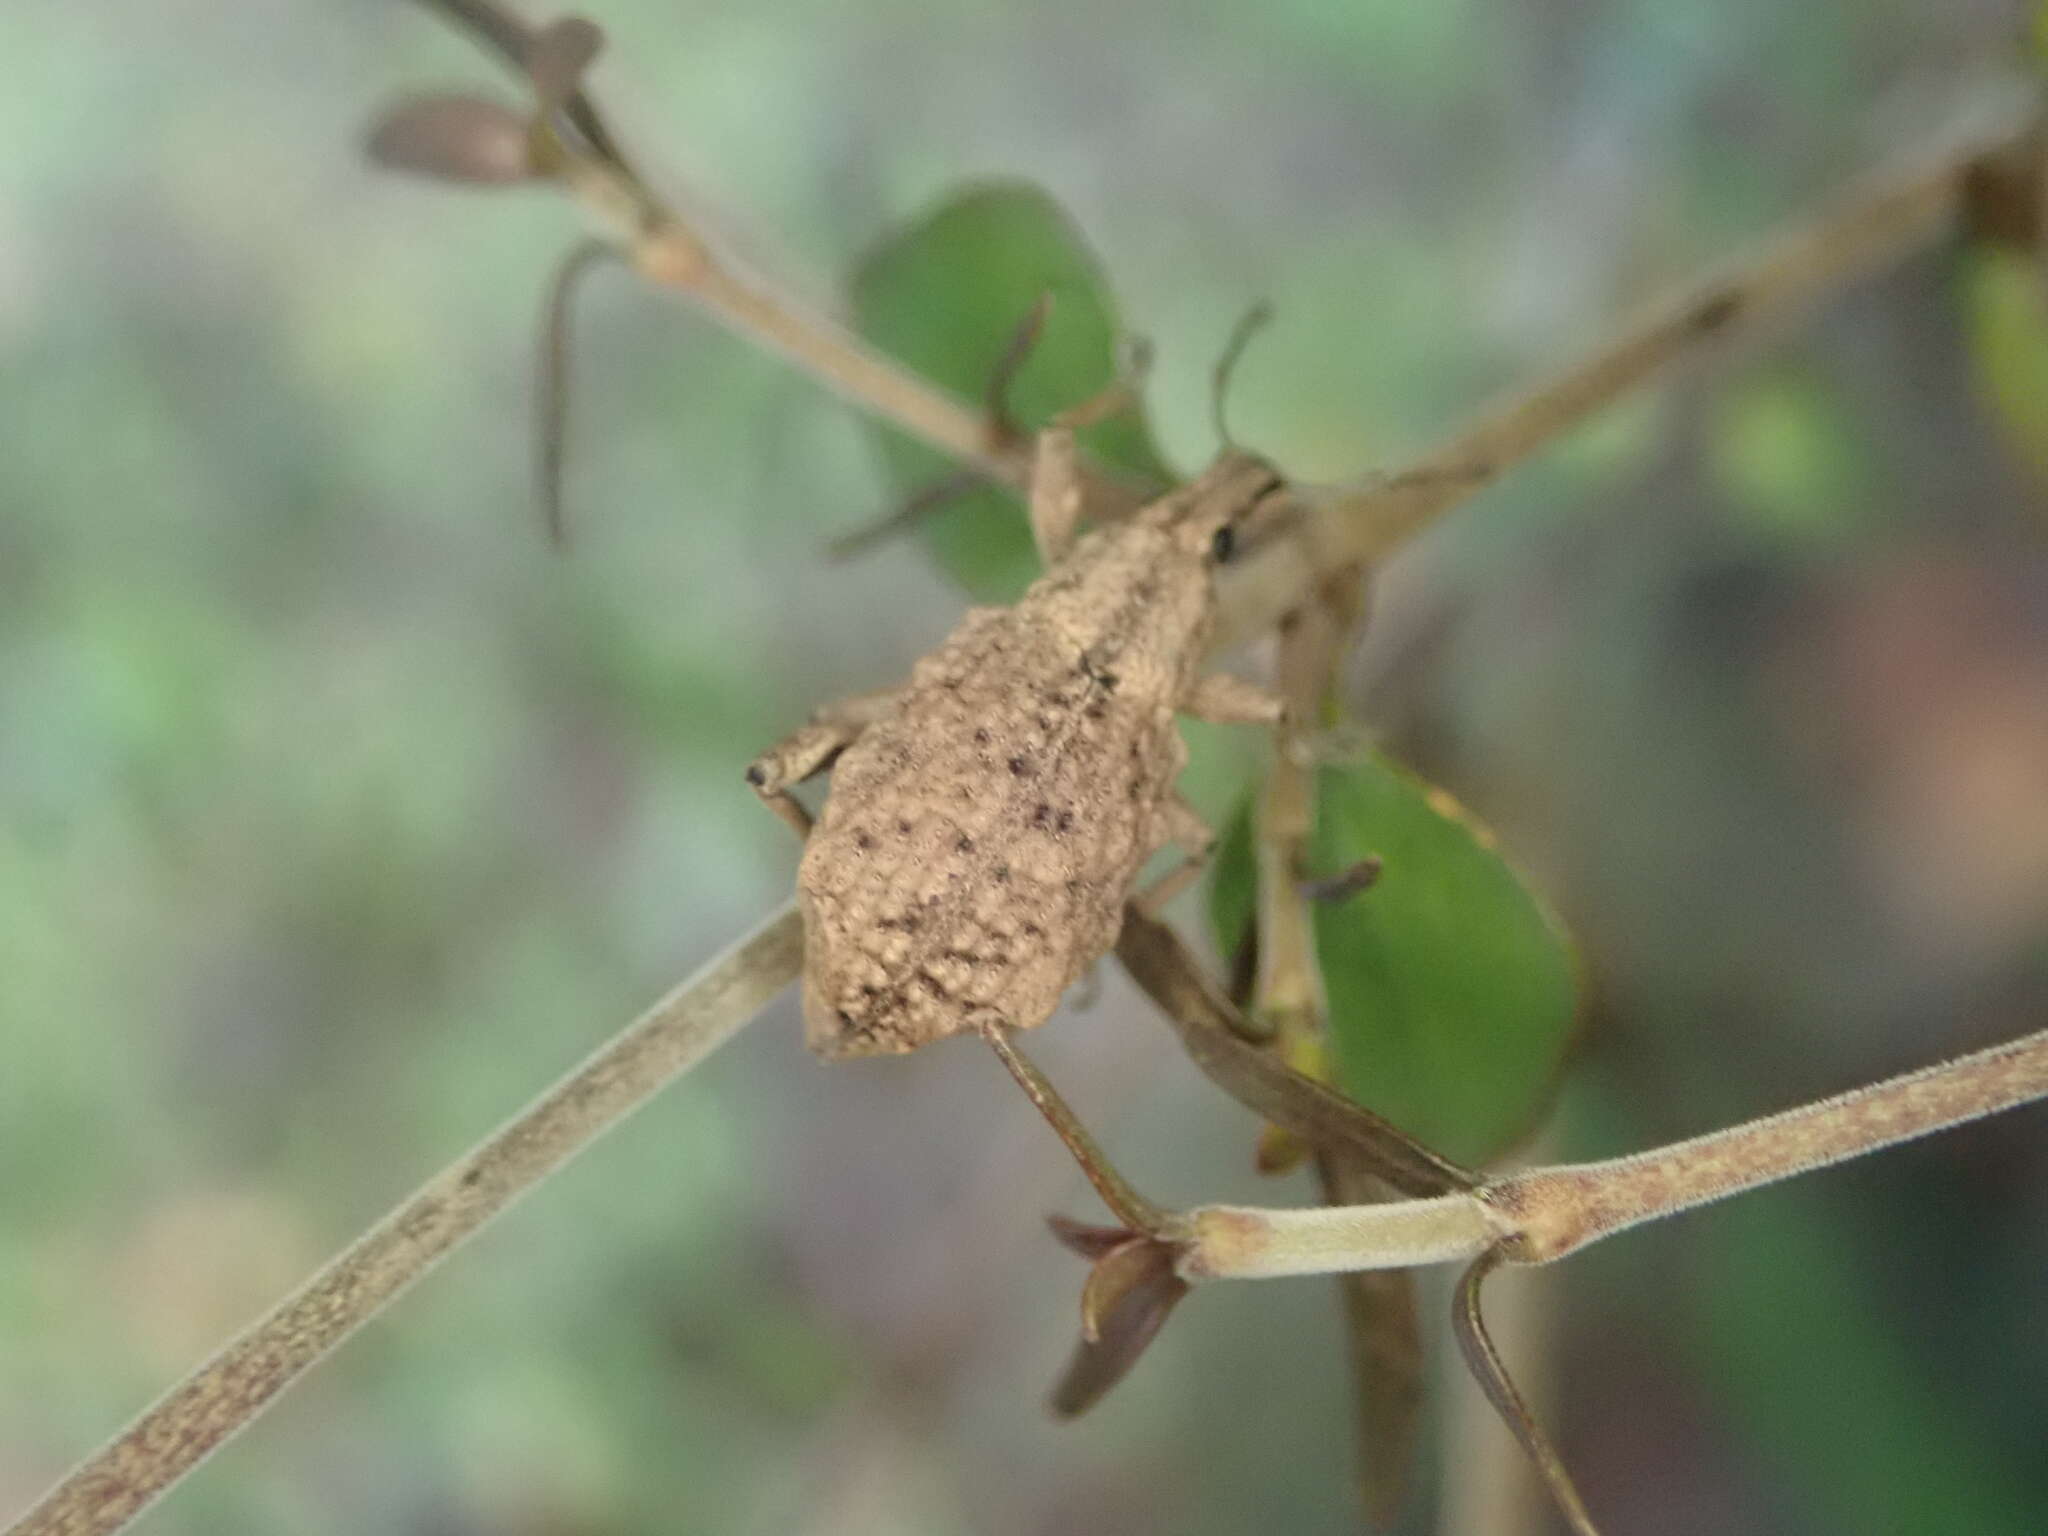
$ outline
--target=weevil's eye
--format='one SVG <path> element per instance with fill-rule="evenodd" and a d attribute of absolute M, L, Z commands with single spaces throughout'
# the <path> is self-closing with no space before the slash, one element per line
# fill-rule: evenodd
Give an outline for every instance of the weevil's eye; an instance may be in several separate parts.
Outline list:
<path fill-rule="evenodd" d="M 1225 524 L 1216 530 L 1211 540 L 1210 555 L 1213 562 L 1220 565 L 1228 562 L 1236 551 L 1236 533 L 1233 525 Z"/>

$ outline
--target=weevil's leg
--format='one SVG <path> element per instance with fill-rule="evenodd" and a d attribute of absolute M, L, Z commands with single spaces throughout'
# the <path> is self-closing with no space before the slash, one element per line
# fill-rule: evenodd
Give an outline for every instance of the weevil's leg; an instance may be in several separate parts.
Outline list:
<path fill-rule="evenodd" d="M 1180 704 L 1180 709 L 1191 716 L 1214 723 L 1280 725 L 1285 716 L 1285 703 L 1281 697 L 1262 686 L 1225 673 L 1209 673 L 1200 678 Z"/>
<path fill-rule="evenodd" d="M 1084 487 L 1073 429 L 1057 425 L 1046 429 L 1037 436 L 1031 476 L 1028 511 L 1034 538 L 1042 564 L 1049 568 L 1071 549 L 1084 509 Z"/>
<path fill-rule="evenodd" d="M 901 695 L 897 689 L 852 696 L 821 707 L 806 724 L 756 758 L 747 769 L 745 777 L 769 809 L 790 825 L 801 839 L 807 839 L 812 825 L 811 816 L 788 789 L 823 771 L 875 721 Z"/>
<path fill-rule="evenodd" d="M 1176 791 L 1162 806 L 1161 843 L 1172 842 L 1187 850 L 1187 857 L 1133 897 L 1133 901 L 1147 917 L 1156 917 L 1160 909 L 1189 886 L 1199 875 L 1210 859 L 1217 837 L 1204 818 Z"/>
<path fill-rule="evenodd" d="M 1086 508 L 1085 485 L 1074 432 L 1136 407 L 1151 358 L 1150 346 L 1134 338 L 1114 380 L 1097 394 L 1060 413 L 1037 437 L 1030 480 L 1029 513 L 1035 541 L 1042 564 L 1049 567 L 1070 550 Z"/>
<path fill-rule="evenodd" d="M 1016 1046 L 1009 1026 L 995 1015 L 984 1015 L 976 1026 L 1018 1085 L 1064 1143 L 1107 1206 L 1131 1230 L 1159 1234 L 1166 1225 L 1165 1213 L 1131 1187 L 1104 1153 L 1064 1099 L 1036 1065 Z"/>

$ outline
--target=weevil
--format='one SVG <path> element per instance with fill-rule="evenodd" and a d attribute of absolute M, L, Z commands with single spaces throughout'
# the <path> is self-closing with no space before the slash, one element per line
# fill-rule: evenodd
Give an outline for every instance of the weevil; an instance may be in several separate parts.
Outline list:
<path fill-rule="evenodd" d="M 802 990 L 807 1045 L 826 1059 L 907 1052 L 955 1033 L 1032 1029 L 1052 1014 L 1066 989 L 1114 944 L 1141 870 L 1169 842 L 1190 856 L 1143 895 L 1155 905 L 1197 871 L 1215 837 L 1175 787 L 1186 757 L 1176 712 L 1219 721 L 1277 724 L 1280 700 L 1237 678 L 1198 671 L 1215 612 L 1214 571 L 1232 557 L 1241 529 L 1286 492 L 1282 477 L 1263 460 L 1229 447 L 1198 477 L 1127 516 L 1078 537 L 1082 485 L 1071 431 L 1052 428 L 1037 439 L 1028 505 L 1045 572 L 1011 608 L 972 608 L 946 640 L 917 663 L 906 687 L 829 706 L 747 768 L 748 782 L 806 841 L 797 881 L 806 944 Z M 830 791 L 815 826 L 789 786 L 832 767 Z"/>

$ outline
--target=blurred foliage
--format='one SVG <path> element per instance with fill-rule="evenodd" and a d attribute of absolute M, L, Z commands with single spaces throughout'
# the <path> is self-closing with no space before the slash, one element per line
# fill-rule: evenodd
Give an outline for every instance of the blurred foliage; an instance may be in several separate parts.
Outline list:
<path fill-rule="evenodd" d="M 1727 496 L 1751 528 L 1794 551 L 1837 543 L 1856 531 L 1858 510 L 1868 503 L 1869 444 L 1859 440 L 1840 405 L 1822 381 L 1781 370 L 1763 374 L 1724 393 L 1712 431 L 1712 468 Z"/>
<path fill-rule="evenodd" d="M 1326 765 L 1316 775 L 1315 823 L 1307 850 L 1312 872 L 1331 873 L 1377 856 L 1382 873 L 1367 891 L 1316 906 L 1314 928 L 1339 1087 L 1432 1147 L 1468 1166 L 1481 1166 L 1531 1131 L 1555 1088 L 1576 1013 L 1574 964 L 1567 938 L 1541 900 L 1501 856 L 1493 835 L 1450 797 L 1375 754 L 1360 761 Z M 1211 919 L 1222 954 L 1236 954 L 1255 915 L 1251 798 L 1241 803 L 1220 842 L 1210 892 Z"/>
<path fill-rule="evenodd" d="M 1986 245 L 1970 253 L 1962 272 L 1965 315 L 1980 385 L 2014 448 L 2042 479 L 2048 483 L 2048 289 L 2039 255 Z"/>
<path fill-rule="evenodd" d="M 1019 184 L 995 184 L 957 193 L 887 237 L 858 267 L 851 288 L 861 333 L 918 372 L 972 402 L 984 401 L 1025 319 L 1042 300 L 1050 301 L 1048 317 L 1009 382 L 1003 403 L 1017 429 L 1029 433 L 1063 411 L 1082 405 L 1116 382 L 1125 336 L 1105 275 L 1068 216 L 1042 190 Z M 1019 497 L 1003 489 L 976 486 L 921 516 L 918 529 L 944 568 L 979 602 L 1013 601 L 1038 571 L 1038 561 Z M 1122 411 L 1078 433 L 1083 449 L 1101 463 L 1135 475 L 1141 485 L 1162 488 L 1170 482 L 1140 411 Z M 875 428 L 893 484 L 906 499 L 932 487 L 954 471 L 946 458 L 894 430 Z"/>
<path fill-rule="evenodd" d="M 794 853 L 738 770 L 819 697 L 890 682 L 958 615 L 959 593 L 915 544 L 828 566 L 816 544 L 925 483 L 900 447 L 877 474 L 866 429 L 787 370 L 614 275 L 585 295 L 569 475 L 580 539 L 562 561 L 531 531 L 526 398 L 538 287 L 576 221 L 545 197 L 463 197 L 370 174 L 358 146 L 377 103 L 489 71 L 416 7 L 191 4 L 12 6 L 0 134 L 0 1167 L 0 1508 L 20 1505 L 230 1329 L 786 891 Z M 695 180 L 827 275 L 964 180 L 1011 175 L 941 243 L 979 246 L 954 338 L 906 257 L 871 326 L 969 398 L 1048 277 L 1069 295 L 1017 387 L 1029 422 L 1106 382 L 1123 324 L 1160 341 L 1148 428 L 1174 463 L 1210 452 L 1207 369 L 1233 317 L 1264 295 L 1280 315 L 1232 387 L 1236 430 L 1310 481 L 1384 464 L 1590 337 L 1630 304 L 1914 141 L 2011 62 L 2019 0 L 1541 4 L 867 6 L 606 0 L 589 8 L 615 40 L 594 81 L 659 174 L 684 145 Z M 1557 897 L 1602 984 L 1590 1073 L 1557 1131 L 1569 1155 L 1608 1155 L 1822 1093 L 2019 1029 L 2042 984 L 2027 774 L 2048 756 L 2015 730 L 2038 695 L 2039 481 L 2002 463 L 1967 388 L 1976 375 L 2027 444 L 2039 439 L 2040 299 L 2021 268 L 1965 271 L 1968 336 L 1957 335 L 1946 255 L 1864 287 L 1809 326 L 1610 416 L 1457 516 L 1384 573 L 1355 703 L 1401 758 L 1485 812 Z M 1061 1155 L 973 1052 L 819 1072 L 785 1008 L 504 1220 L 149 1516 L 152 1532 L 732 1532 L 1345 1531 L 1342 1350 L 1320 1287 L 1204 1294 L 1084 1431 L 1041 1423 L 1034 1402 L 1072 1334 L 1073 1274 L 1034 1214 L 1082 1198 Z M 2048 1337 L 2040 1333 L 2048 1146 L 2026 1114 L 1801 1186 L 1796 1223 L 1741 1207 L 1634 1235 L 1566 1270 L 1558 1426 L 1595 1506 L 1617 1531 L 2021 1529 L 2047 1501 Z M 1244 1167 L 1242 1123 L 1119 991 L 1090 1018 L 1057 1021 L 1040 1050 L 1140 1180 L 1177 1199 L 1273 1199 Z M 1021 516 L 993 500 L 941 515 L 949 568 L 980 594 L 1014 591 L 1031 569 Z M 1205 808 L 1237 794 L 1226 732 L 1200 731 Z M 1126 423 L 1121 463 L 1155 473 L 1149 438 Z M 2007 858 L 1997 884 L 1956 855 L 1967 845 Z"/>

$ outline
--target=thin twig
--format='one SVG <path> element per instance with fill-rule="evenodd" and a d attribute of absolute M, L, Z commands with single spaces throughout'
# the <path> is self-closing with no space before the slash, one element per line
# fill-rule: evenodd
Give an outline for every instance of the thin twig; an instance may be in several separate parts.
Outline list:
<path fill-rule="evenodd" d="M 1188 1213 L 1196 1237 L 1181 1261 L 1190 1277 L 1245 1278 L 1396 1267 L 1474 1257 L 1497 1244 L 1507 1262 L 1544 1264 L 1629 1227 L 2048 1097 L 2048 1029 L 2006 1043 L 1798 1108 L 1652 1151 L 1603 1162 L 1536 1169 L 1503 1177 L 1476 1191 L 1396 1203 L 1280 1210 L 1211 1205 Z"/>
<path fill-rule="evenodd" d="M 628 163 L 593 102 L 579 89 L 567 98 L 562 109 L 591 153 L 567 142 L 557 146 L 566 161 L 561 179 L 569 192 L 612 231 L 633 268 L 655 284 L 692 297 L 734 328 L 778 352 L 843 397 L 997 481 L 1020 487 L 1026 480 L 1027 457 L 1018 445 L 998 442 L 990 421 L 964 403 L 903 366 L 717 249 L 709 234 L 663 200 Z M 417 0 L 422 5 L 478 38 L 516 72 L 525 75 L 534 29 L 496 0 Z"/>
<path fill-rule="evenodd" d="M 1678 290 L 1579 359 L 1489 410 L 1414 463 L 1354 493 L 1301 504 L 1294 516 L 1272 519 L 1222 577 L 1223 617 L 1213 640 L 1219 650 L 1267 630 L 1321 579 L 1390 550 L 1608 405 L 1712 344 L 1752 335 L 1956 230 L 1988 166 L 2004 165 L 2040 131 L 2040 110 L 2030 102 L 1935 151 L 1866 178 L 1821 212 L 1760 243 L 1754 253 Z M 630 168 L 581 91 L 565 107 L 581 134 L 601 151 L 596 162 L 570 166 L 568 189 L 618 232 L 633 266 L 651 281 L 694 298 L 733 327 L 781 353 L 841 396 L 997 481 L 1021 487 L 1029 472 L 1022 445 L 1002 443 L 987 417 L 884 356 L 840 326 L 715 252 L 708 236 L 659 199 Z M 493 0 L 417 0 L 477 35 L 522 72 L 530 29 Z"/>
<path fill-rule="evenodd" d="M 430 1180 L 387 1217 L 328 1263 L 290 1297 L 197 1369 L 68 1476 L 6 1531 L 5 1536 L 101 1536 L 119 1530 L 264 1409 L 284 1389 L 494 1216 L 751 1021 L 799 972 L 802 930 L 793 904 L 785 904 L 732 947 L 700 969 L 487 1140 Z"/>
<path fill-rule="evenodd" d="M 1758 333 L 1948 235 L 1960 226 L 1979 167 L 2008 157 L 2038 130 L 2038 110 L 2030 106 L 1998 113 L 1995 121 L 1930 154 L 1869 176 L 1820 211 L 1760 242 L 1750 254 L 1679 289 L 1573 362 L 1487 410 L 1421 458 L 1359 492 L 1307 505 L 1296 518 L 1275 521 L 1223 575 L 1224 616 L 1215 641 L 1219 648 L 1248 639 L 1272 626 L 1321 577 L 1360 560 L 1380 557 L 1607 406 L 1711 345 Z"/>
<path fill-rule="evenodd" d="M 1606 1161 L 1535 1170 L 1498 1180 L 1482 1193 L 1490 1208 L 1520 1234 L 1509 1257 L 1524 1263 L 1547 1263 L 1603 1236 L 2048 1096 L 2048 1029 L 1952 1060 L 1748 1123 L 1648 1152 Z"/>
<path fill-rule="evenodd" d="M 1274 1031 L 1273 1047 L 1289 1067 L 1327 1083 L 1332 1074 L 1325 998 L 1314 928 L 1315 883 L 1307 879 L 1315 814 L 1316 768 L 1308 743 L 1334 716 L 1341 663 L 1364 617 L 1365 571 L 1353 566 L 1327 579 L 1280 624 L 1275 681 L 1288 709 L 1257 805 L 1255 855 L 1258 961 L 1253 990 L 1253 1012 Z M 1406 1501 L 1421 1428 L 1423 1348 L 1414 1276 L 1408 1271 L 1355 1271 L 1336 1277 L 1352 1383 L 1354 1458 L 1363 1508 L 1375 1528 L 1391 1528 Z M 1259 1140 L 1262 1169 L 1289 1164 L 1296 1149 L 1311 1151 L 1324 1204 L 1343 1205 L 1388 1200 L 1395 1192 L 1345 1149 L 1328 1145 L 1308 1148 L 1294 1135 L 1270 1124 Z"/>

